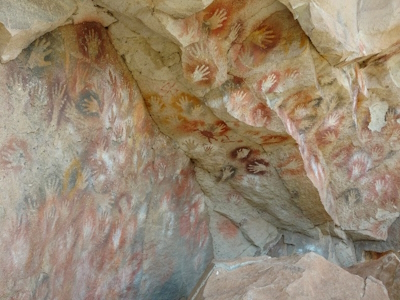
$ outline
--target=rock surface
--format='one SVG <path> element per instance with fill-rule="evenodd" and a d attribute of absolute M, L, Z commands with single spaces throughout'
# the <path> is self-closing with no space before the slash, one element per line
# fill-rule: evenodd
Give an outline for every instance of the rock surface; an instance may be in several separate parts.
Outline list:
<path fill-rule="evenodd" d="M 90 0 L 65 0 L 61 1 L 45 0 L 23 0 L 19 1 L 7 0 L 2 0 L 0 4 L 0 56 L 1 62 L 6 62 L 16 58 L 22 50 L 42 35 L 53 30 L 62 25 L 73 23 L 77 24 L 83 21 L 95 21 L 100 23 L 104 26 L 108 26 L 116 20 L 104 10 L 94 6 L 94 3 Z M 45 45 L 37 45 L 40 47 L 46 48 Z"/>
<path fill-rule="evenodd" d="M 96 22 L 62 27 L 40 38 L 13 61 L 0 66 L 0 102 L 3 109 L 0 113 L 0 214 L 0 298 L 5 299 L 61 299 L 176 299 L 188 295 L 212 257 L 212 246 L 208 227 L 209 221 L 205 205 L 206 197 L 195 180 L 194 169 L 189 160 L 170 139 L 160 133 L 148 114 L 136 83 L 111 44 L 105 29 Z"/>
<path fill-rule="evenodd" d="M 333 65 L 342 65 L 350 62 L 356 60 L 364 59 L 397 46 L 399 40 L 398 33 L 400 29 L 400 16 L 399 18 L 400 4 L 396 1 L 370 0 L 356 1 L 358 0 L 341 0 L 332 2 L 328 2 L 321 0 L 279 0 L 284 4 L 292 11 L 294 16 L 299 22 L 305 33 L 308 35 L 318 51 Z"/>
<path fill-rule="evenodd" d="M 372 260 L 367 262 L 361 263 L 354 265 L 346 270 L 351 273 L 363 277 L 365 280 L 368 276 L 372 276 L 377 279 L 381 281 L 385 286 L 388 292 L 389 298 L 393 300 L 400 299 L 400 260 L 394 253 L 390 253 L 376 260 Z"/>
<path fill-rule="evenodd" d="M 214 261 L 203 276 L 201 280 L 194 290 L 189 299 L 194 300 L 219 299 L 265 299 L 277 300 L 302 299 L 314 300 L 347 299 L 368 299 L 372 300 L 381 299 L 389 299 L 386 289 L 380 281 L 372 277 L 363 278 L 349 273 L 341 268 L 330 263 L 320 256 L 314 253 L 310 253 L 302 256 L 294 256 L 282 258 L 261 257 L 253 258 L 243 258 L 232 261 Z"/>
<path fill-rule="evenodd" d="M 162 24 L 148 28 L 130 23 L 124 18 L 109 28 L 113 42 L 137 80 L 151 115 L 163 133 L 173 138 L 195 163 L 197 180 L 211 200 L 209 206 L 217 213 L 229 218 L 238 229 L 243 228 L 235 216 L 252 211 L 252 219 L 256 216 L 269 224 L 274 227 L 299 232 L 317 239 L 321 233 L 330 234 L 337 229 L 324 232 L 331 222 L 343 230 L 340 239 L 385 240 L 390 226 L 399 215 L 397 175 L 397 133 L 399 129 L 397 105 L 396 52 L 361 65 L 355 62 L 340 68 L 330 65 L 309 41 L 302 29 L 285 6 L 275 1 L 254 1 L 232 3 L 234 10 L 230 11 L 231 2 L 218 0 L 196 15 L 178 20 L 165 18 Z M 221 233 L 213 233 L 217 241 Z M 249 239 L 249 247 L 255 244 Z"/>
<path fill-rule="evenodd" d="M 362 260 L 364 251 L 383 252 L 400 249 L 400 104 L 400 35 L 399 3 L 391 1 L 251 0 L 67 0 L 3 0 L 0 4 L 0 58 L 4 64 L 0 64 L 0 127 L 0 221 L 6 230 L 0 235 L 1 265 L 0 284 L 5 297 L 45 290 L 44 294 L 80 298 L 88 291 L 64 288 L 80 281 L 90 271 L 103 273 L 105 277 L 84 279 L 92 294 L 107 290 L 110 297 L 167 298 L 186 296 L 212 257 L 223 259 L 263 255 L 282 256 L 315 252 L 337 265 L 348 267 Z M 71 252 L 55 255 L 60 248 Z"/>

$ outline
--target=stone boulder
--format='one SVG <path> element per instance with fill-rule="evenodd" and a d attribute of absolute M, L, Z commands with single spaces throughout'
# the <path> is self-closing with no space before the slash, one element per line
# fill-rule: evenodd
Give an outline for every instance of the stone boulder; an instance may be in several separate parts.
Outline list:
<path fill-rule="evenodd" d="M 310 300 L 349 299 L 380 300 L 389 299 L 387 291 L 382 282 L 370 276 L 364 279 L 356 275 L 351 274 L 343 269 L 329 262 L 322 257 L 314 253 L 309 253 L 305 255 L 276 258 L 266 256 L 254 258 L 244 258 L 228 261 L 215 261 L 209 267 L 193 291 L 189 299 L 194 300 L 238 299 L 287 300 L 297 299 Z"/>
<path fill-rule="evenodd" d="M 400 261 L 398 257 L 394 253 L 390 253 L 378 259 L 365 262 L 354 265 L 351 267 L 347 268 L 347 271 L 353 274 L 366 278 L 369 276 L 372 276 L 379 280 L 386 286 L 390 299 L 395 300 L 400 299 Z"/>

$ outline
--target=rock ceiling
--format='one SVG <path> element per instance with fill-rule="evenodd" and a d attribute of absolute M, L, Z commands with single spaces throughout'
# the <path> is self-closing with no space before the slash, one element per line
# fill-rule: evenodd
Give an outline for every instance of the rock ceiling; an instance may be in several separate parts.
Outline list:
<path fill-rule="evenodd" d="M 2 258 L 0 276 L 14 274 L 10 280 L 0 280 L 3 296 L 52 290 L 55 296 L 63 284 L 87 280 L 86 289 L 63 288 L 64 296 L 107 294 L 111 297 L 150 297 L 150 285 L 157 281 L 159 289 L 152 290 L 153 298 L 165 294 L 177 297 L 187 295 L 212 257 L 229 258 L 267 254 L 276 256 L 313 251 L 341 266 L 349 266 L 362 259 L 363 250 L 381 252 L 399 249 L 400 175 L 400 45 L 400 5 L 397 1 L 247 0 L 92 0 L 2 0 L 0 4 L 0 99 L 2 104 L 0 142 L 1 223 L 8 230 L 1 235 Z M 114 279 L 87 277 L 90 272 L 113 274 Z"/>

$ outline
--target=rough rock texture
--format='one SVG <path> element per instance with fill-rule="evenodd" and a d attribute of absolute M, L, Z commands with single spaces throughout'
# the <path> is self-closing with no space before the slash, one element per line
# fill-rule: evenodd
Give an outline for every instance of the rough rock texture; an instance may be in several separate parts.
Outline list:
<path fill-rule="evenodd" d="M 263 255 L 278 256 L 316 252 L 335 264 L 348 267 L 362 260 L 364 251 L 383 252 L 400 249 L 400 104 L 400 22 L 398 1 L 354 0 L 348 1 L 294 0 L 67 0 L 2 0 L 0 4 L 0 57 L 0 79 L 1 123 L 0 140 L 0 210 L 3 222 L 1 267 L 8 276 L 0 276 L 5 297 L 21 292 L 34 294 L 43 281 L 50 293 L 71 297 L 106 289 L 112 297 L 179 297 L 187 294 L 211 257 L 223 259 Z M 80 282 L 89 269 L 104 274 L 104 278 L 89 278 L 85 288 L 57 290 L 62 284 Z M 73 247 L 68 255 L 57 257 L 55 249 Z M 55 277 L 61 281 L 50 288 Z"/>
<path fill-rule="evenodd" d="M 98 22 L 105 26 L 109 25 L 116 20 L 103 9 L 94 6 L 92 0 L 66 0 L 62 1 L 44 0 L 22 0 L 18 1 L 10 0 L 2 0 L 0 3 L 0 58 L 2 63 L 16 58 L 20 52 L 32 42 L 42 35 L 53 30 L 62 25 L 70 23 L 78 23 L 89 20 Z M 43 52 L 47 45 L 36 45 L 43 48 Z"/>
<path fill-rule="evenodd" d="M 376 260 L 372 260 L 367 262 L 357 264 L 347 269 L 347 271 L 353 274 L 361 276 L 365 279 L 369 276 L 372 276 L 381 281 L 385 286 L 388 292 L 389 298 L 394 300 L 396 299 L 400 299 L 400 260 L 394 253 L 390 253 Z"/>
<path fill-rule="evenodd" d="M 120 22 L 109 26 L 113 42 L 137 80 L 151 115 L 163 132 L 177 141 L 181 148 L 195 162 L 197 180 L 211 200 L 208 207 L 217 213 L 211 214 L 213 224 L 222 223 L 227 226 L 213 226 L 220 232 L 213 232 L 216 241 L 222 240 L 227 246 L 236 243 L 242 249 L 241 235 L 235 235 L 233 227 L 237 227 L 249 242 L 249 250 L 256 246 L 262 252 L 279 239 L 273 227 L 302 233 L 316 239 L 322 234 L 334 235 L 345 241 L 370 239 L 385 240 L 390 226 L 399 215 L 397 175 L 397 134 L 399 130 L 397 99 L 396 54 L 371 59 L 369 63 L 355 63 L 339 68 L 330 65 L 313 46 L 286 6 L 274 1 L 219 1 L 214 2 L 203 11 L 183 19 L 163 18 L 154 13 L 153 17 L 163 21 L 153 23 L 151 28 L 127 21 L 129 16 L 120 16 Z M 258 227 L 268 228 L 262 248 L 250 238 L 242 224 L 249 220 Z M 225 227 L 231 234 L 223 234 Z"/>
<path fill-rule="evenodd" d="M 395 47 L 399 40 L 398 33 L 400 29 L 400 19 L 399 15 L 400 7 L 400 3 L 396 1 L 356 0 L 347 1 L 347 0 L 332 1 L 314 0 L 279 0 L 283 3 L 292 11 L 294 16 L 299 22 L 301 26 L 321 54 L 333 65 L 340 64 L 344 64 L 354 60 L 364 59 L 387 49 L 393 46 Z"/>
<path fill-rule="evenodd" d="M 44 36 L 34 43 L 15 60 L 0 66 L 1 111 L 0 122 L 0 214 L 0 298 L 5 299 L 111 299 L 176 299 L 188 295 L 212 257 L 211 241 L 208 229 L 208 216 L 205 205 L 206 197 L 195 180 L 194 169 L 189 160 L 170 139 L 160 134 L 147 112 L 136 83 L 111 44 L 104 28 L 96 23 L 86 23 L 79 25 L 62 27 Z M 28 61 L 36 61 L 37 65 L 29 65 Z"/>
<path fill-rule="evenodd" d="M 310 253 L 303 256 L 296 256 L 281 258 L 262 257 L 252 258 L 243 258 L 233 261 L 214 261 L 202 278 L 189 298 L 194 300 L 211 299 L 220 300 L 227 299 L 265 299 L 282 300 L 287 299 L 328 300 L 333 299 L 368 299 L 372 300 L 381 299 L 389 299 L 386 289 L 380 281 L 372 277 L 363 278 L 349 273 L 338 266 L 334 265 L 315 253 Z"/>

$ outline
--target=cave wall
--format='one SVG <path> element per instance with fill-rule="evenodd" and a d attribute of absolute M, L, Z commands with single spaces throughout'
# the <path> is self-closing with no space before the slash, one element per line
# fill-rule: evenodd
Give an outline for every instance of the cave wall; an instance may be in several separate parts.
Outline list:
<path fill-rule="evenodd" d="M 24 299 L 136 299 L 176 299 L 188 295 L 212 256 L 212 247 L 205 202 L 207 198 L 196 182 L 194 169 L 190 161 L 172 140 L 161 134 L 148 114 L 139 90 L 131 74 L 112 46 L 105 29 L 96 22 L 61 27 L 36 40 L 13 61 L 0 65 L 1 106 L 0 165 L 1 214 L 0 255 L 0 282 L 1 298 Z"/>
<path fill-rule="evenodd" d="M 314 15 L 313 4 L 298 6 L 291 4 L 303 14 L 294 14 L 293 8 L 274 1 L 215 1 L 201 12 L 182 19 L 155 10 L 148 15 L 119 10 L 110 2 L 101 2 L 120 20 L 109 27 L 113 42 L 137 80 L 150 113 L 162 132 L 173 138 L 195 163 L 197 180 L 211 200 L 209 204 L 215 252 L 237 245 L 237 253 L 266 253 L 282 233 L 287 240 L 292 239 L 286 231 L 294 232 L 316 239 L 325 236 L 338 237 L 350 257 L 364 250 L 365 240 L 387 240 L 389 227 L 399 216 L 397 147 L 398 142 L 397 73 L 397 41 L 393 35 L 382 35 L 382 45 L 374 45 L 376 34 L 398 28 L 397 20 L 368 31 L 369 35 L 361 35 L 366 29 L 361 26 L 353 36 L 363 36 L 363 45 L 370 44 L 369 50 L 355 53 L 346 52 L 341 48 L 350 46 L 346 41 L 337 42 L 335 49 L 329 48 L 326 36 L 329 32 L 331 40 L 342 39 L 348 20 L 341 21 L 341 3 L 332 7 L 318 6 L 330 18 L 304 18 L 308 14 Z M 376 8 L 366 5 L 354 8 L 359 11 L 357 22 L 367 25 L 363 18 L 374 14 Z M 392 5 L 382 5 L 377 15 L 391 14 Z M 372 243 L 376 249 L 397 248 L 383 243 Z M 250 249 L 243 245 L 243 237 L 250 242 Z M 336 250 L 321 249 L 335 256 Z M 353 240 L 362 248 L 354 250 Z M 330 248 L 338 247 L 338 242 L 332 242 Z M 330 54 L 335 50 L 335 60 Z"/>
<path fill-rule="evenodd" d="M 398 152 L 400 143 L 399 70 L 399 5 L 393 1 L 327 1 L 267 0 L 191 0 L 120 0 L 20 1 L 4 0 L 0 5 L 0 83 L 2 107 L 0 145 L 1 198 L 2 246 L 2 272 L 4 296 L 45 294 L 79 297 L 103 294 L 123 298 L 181 297 L 187 295 L 212 257 L 221 259 L 263 255 L 281 256 L 312 251 L 339 265 L 347 267 L 362 259 L 365 251 L 381 252 L 399 249 L 400 209 Z"/>

